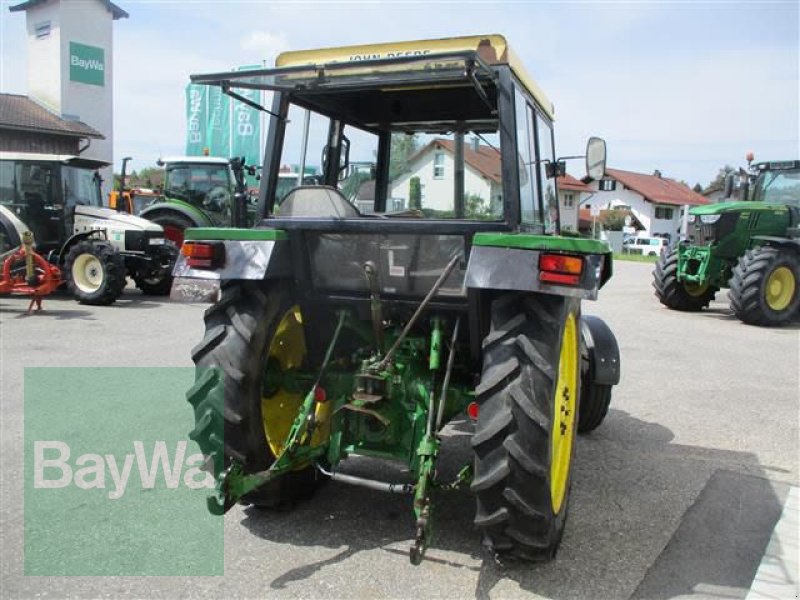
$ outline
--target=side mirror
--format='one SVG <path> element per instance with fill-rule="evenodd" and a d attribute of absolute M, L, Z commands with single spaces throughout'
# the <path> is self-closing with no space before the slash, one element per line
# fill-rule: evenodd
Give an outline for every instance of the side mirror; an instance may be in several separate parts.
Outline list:
<path fill-rule="evenodd" d="M 724 187 L 723 198 L 729 198 L 732 196 L 734 185 L 734 173 L 728 173 L 724 180 Z"/>
<path fill-rule="evenodd" d="M 596 180 L 602 179 L 605 174 L 606 168 L 606 142 L 602 138 L 596 137 L 590 137 L 587 143 L 586 156 L 586 171 L 588 176 Z"/>

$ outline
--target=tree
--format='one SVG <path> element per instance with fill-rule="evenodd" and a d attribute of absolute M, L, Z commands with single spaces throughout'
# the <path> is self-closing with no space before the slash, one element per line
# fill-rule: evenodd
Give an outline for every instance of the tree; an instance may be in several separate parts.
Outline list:
<path fill-rule="evenodd" d="M 492 218 L 491 211 L 485 200 L 480 195 L 472 193 L 465 193 L 465 217 L 468 219 L 487 220 Z"/>
<path fill-rule="evenodd" d="M 724 187 L 725 180 L 729 173 L 733 173 L 737 170 L 733 167 L 726 164 L 724 167 L 720 168 L 716 176 L 707 187 L 707 188 L 720 188 L 720 189 Z"/>
<path fill-rule="evenodd" d="M 409 209 L 421 209 L 421 185 L 419 177 L 411 177 L 409 183 Z"/>
<path fill-rule="evenodd" d="M 416 153 L 418 145 L 418 140 L 416 134 L 407 135 L 395 133 L 391 137 L 389 171 L 389 180 L 393 181 L 405 173 L 409 172 L 408 159 Z"/>
<path fill-rule="evenodd" d="M 617 210 L 606 212 L 602 219 L 603 228 L 608 231 L 622 231 L 625 224 L 625 220 L 628 215 L 627 211 Z"/>
<path fill-rule="evenodd" d="M 703 192 L 703 188 L 701 184 L 700 183 L 696 183 L 694 187 L 692 188 L 696 193 L 700 194 Z"/>

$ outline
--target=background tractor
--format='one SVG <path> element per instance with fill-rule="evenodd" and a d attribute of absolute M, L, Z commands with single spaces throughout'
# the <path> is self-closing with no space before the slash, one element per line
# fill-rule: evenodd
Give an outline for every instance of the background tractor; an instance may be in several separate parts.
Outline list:
<path fill-rule="evenodd" d="M 98 169 L 107 163 L 73 156 L 0 152 L 0 203 L 34 234 L 37 253 L 43 256 L 52 264 L 61 267 L 63 277 L 71 293 L 82 303 L 100 305 L 114 303 L 126 285 L 126 276 L 130 275 L 144 293 L 158 295 L 169 294 L 172 279 L 171 272 L 177 253 L 176 247 L 166 241 L 161 227 L 144 219 L 102 207 Z M 21 245 L 20 232 L 7 220 L 1 222 L 4 236 L 11 247 Z"/>
<path fill-rule="evenodd" d="M 612 274 L 611 250 L 600 241 L 559 236 L 552 128 L 552 105 L 509 51 L 504 37 L 494 35 L 281 54 L 275 69 L 192 76 L 193 83 L 221 86 L 224 92 L 240 87 L 273 91 L 259 203 L 259 223 L 254 229 L 187 229 L 174 286 L 203 282 L 217 283 L 222 297 L 205 312 L 205 337 L 193 350 L 197 381 L 187 394 L 197 421 L 191 436 L 215 465 L 219 494 L 209 499 L 209 509 L 220 514 L 239 501 L 259 507 L 287 506 L 312 494 L 327 479 L 412 496 L 415 535 L 409 558 L 417 565 L 433 538 L 434 488 L 469 487 L 476 500 L 475 523 L 496 553 L 531 560 L 553 558 L 566 524 L 576 432 L 590 432 L 603 421 L 620 371 L 616 338 L 602 320 L 582 315 L 581 300 L 594 298 Z M 468 135 L 483 140 L 502 177 L 489 204 L 471 202 L 463 155 Z M 444 424 L 460 415 L 472 431 L 472 456 L 454 480 L 443 481 L 436 471 Z M 279 199 L 280 165 L 291 162 L 298 150 L 323 157 L 321 181 L 313 185 L 299 185 Z M 371 212 L 363 213 L 342 194 L 351 158 L 375 161 Z M 410 476 L 400 481 L 379 481 L 341 471 L 351 455 L 401 461 Z M 400 151 L 409 136 L 452 141 L 452 158 L 419 160 L 420 154 Z M 410 175 L 431 180 L 418 210 L 405 210 L 403 178 Z M 603 176 L 606 144 L 592 137 L 587 148 L 587 168 L 594 178 Z M 299 143 L 292 140 L 291 116 L 308 109 L 311 123 Z"/>
<path fill-rule="evenodd" d="M 800 271 L 800 160 L 762 162 L 750 166 L 738 193 L 741 199 L 692 208 L 689 214 L 689 238 L 662 256 L 654 271 L 655 294 L 663 305 L 675 310 L 696 311 L 706 307 L 720 288 L 729 287 L 730 306 L 736 316 L 746 323 L 756 325 L 780 325 L 795 317 L 800 306 L 798 287 Z M 733 189 L 733 174 L 726 181 L 726 196 L 730 197 Z"/>
<path fill-rule="evenodd" d="M 167 239 L 179 246 L 183 242 L 185 229 L 192 227 L 216 227 L 246 224 L 235 222 L 235 179 L 228 159 L 204 156 L 177 156 L 158 159 L 157 164 L 165 168 L 163 187 L 160 191 L 160 198 L 140 212 L 140 216 L 159 224 L 164 228 Z"/>

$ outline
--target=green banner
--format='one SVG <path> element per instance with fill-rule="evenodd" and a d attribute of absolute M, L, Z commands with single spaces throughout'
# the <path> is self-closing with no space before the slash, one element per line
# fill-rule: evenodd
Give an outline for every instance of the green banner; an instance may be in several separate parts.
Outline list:
<path fill-rule="evenodd" d="M 222 575 L 224 567 L 223 544 L 223 518 L 209 514 L 205 499 L 215 493 L 214 481 L 206 466 L 210 460 L 188 436 L 194 425 L 192 410 L 184 395 L 195 380 L 194 368 L 25 368 L 24 397 L 24 572 L 26 576 L 152 576 Z M 212 434 L 222 439 L 222 424 Z"/>
<path fill-rule="evenodd" d="M 233 104 L 232 135 L 231 156 L 244 156 L 247 164 L 260 164 L 260 158 L 261 116 L 259 111 L 239 101 L 234 100 Z M 260 105 L 262 94 L 261 90 L 243 89 L 237 89 L 238 94 Z M 259 65 L 241 67 L 237 70 L 251 70 L 261 68 Z"/>
<path fill-rule="evenodd" d="M 231 98 L 222 93 L 221 87 L 206 86 L 208 102 L 207 131 L 206 137 L 209 154 L 213 156 L 226 158 L 230 156 L 231 133 L 230 110 Z"/>
<path fill-rule="evenodd" d="M 96 47 L 70 41 L 69 46 L 69 55 L 70 81 L 99 86 L 104 86 L 104 77 L 105 71 L 104 52 L 103 48 Z"/>
<path fill-rule="evenodd" d="M 202 156 L 207 143 L 207 132 L 206 128 L 207 118 L 207 103 L 208 86 L 191 84 L 188 84 L 186 88 L 186 109 L 187 121 L 186 154 L 190 156 Z"/>

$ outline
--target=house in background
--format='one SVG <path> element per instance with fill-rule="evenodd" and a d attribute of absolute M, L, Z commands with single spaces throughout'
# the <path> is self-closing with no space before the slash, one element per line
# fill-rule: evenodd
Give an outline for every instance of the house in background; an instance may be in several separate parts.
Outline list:
<path fill-rule="evenodd" d="M 641 235 L 652 236 L 662 236 L 672 240 L 686 233 L 686 219 L 690 207 L 711 203 L 708 199 L 692 190 L 687 186 L 672 179 L 663 177 L 659 170 L 650 175 L 617 169 L 607 168 L 605 176 L 600 180 L 586 178 L 582 181 L 589 186 L 594 193 L 581 208 L 590 209 L 597 206 L 600 210 L 627 209 L 644 229 Z"/>
<path fill-rule="evenodd" d="M 558 177 L 557 181 L 561 226 L 562 230 L 578 232 L 578 222 L 579 210 L 581 203 L 587 200 L 593 194 L 593 189 L 588 185 L 566 173 L 562 176 Z"/>
<path fill-rule="evenodd" d="M 419 150 L 408 161 L 409 172 L 405 173 L 389 184 L 387 210 L 402 210 L 409 207 L 411 178 L 418 177 L 421 185 L 421 205 L 423 209 L 452 210 L 454 193 L 454 143 L 452 139 L 435 138 Z M 464 145 L 464 193 L 482 198 L 487 208 L 497 209 L 502 206 L 502 185 L 500 156 L 496 150 L 487 145 L 480 144 L 477 138 Z"/>
<path fill-rule="evenodd" d="M 65 119 L 55 114 L 27 96 L 1 93 L 0 98 L 0 151 L 64 155 L 76 156 L 88 148 L 93 140 L 104 140 L 104 135 L 81 121 Z"/>

